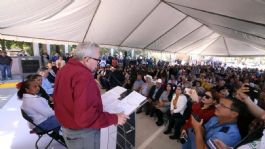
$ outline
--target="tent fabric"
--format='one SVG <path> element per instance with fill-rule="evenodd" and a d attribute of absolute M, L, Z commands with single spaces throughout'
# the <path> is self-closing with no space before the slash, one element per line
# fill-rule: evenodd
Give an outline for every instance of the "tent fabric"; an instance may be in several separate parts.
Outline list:
<path fill-rule="evenodd" d="M 23 3 L 20 2 L 22 1 L 14 0 L 6 1 L 8 0 L 4 0 L 0 2 L 0 28 L 6 28 L 19 25 L 22 24 L 26 24 L 32 22 L 41 20 L 46 19 L 53 16 L 54 15 L 59 12 L 73 2 L 70 0 L 51 0 L 41 1 L 31 0 L 23 1 Z"/>
<path fill-rule="evenodd" d="M 246 55 L 250 56 L 261 55 L 265 55 L 265 1 L 261 0 L 202 0 L 198 1 L 186 0 L 108 0 L 48 0 L 44 1 L 38 0 L 28 0 L 22 3 L 20 0 L 0 0 L 0 7 L 0 38 L 18 40 L 31 42 L 52 43 L 66 43 L 70 44 L 88 41 L 92 41 L 104 46 L 133 48 L 185 54 L 193 54 L 223 56 L 237 56 Z"/>

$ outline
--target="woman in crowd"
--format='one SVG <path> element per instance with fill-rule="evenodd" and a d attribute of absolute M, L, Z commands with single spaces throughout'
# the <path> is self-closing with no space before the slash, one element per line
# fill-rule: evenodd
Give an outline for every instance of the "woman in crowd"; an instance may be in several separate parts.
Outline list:
<path fill-rule="evenodd" d="M 59 70 L 60 69 L 66 64 L 65 61 L 65 59 L 64 61 L 62 55 L 61 57 L 60 55 L 58 60 L 56 60 L 55 64 L 56 62 L 56 66 Z"/>
<path fill-rule="evenodd" d="M 57 73 L 58 69 L 55 65 L 54 62 L 51 61 L 47 63 L 47 67 L 49 72 L 48 77 L 47 77 L 50 82 L 53 83 L 55 82 L 56 73 Z"/>
<path fill-rule="evenodd" d="M 38 74 L 34 74 L 36 75 L 32 75 L 27 79 L 31 79 L 36 81 L 39 86 L 39 90 L 38 95 L 42 97 L 47 100 L 48 103 L 51 108 L 53 109 L 53 98 L 47 94 L 47 92 L 43 89 L 41 85 L 42 85 L 42 76 Z"/>
<path fill-rule="evenodd" d="M 172 135 L 171 134 L 170 139 L 179 139 L 180 134 L 180 130 L 185 121 L 183 115 L 185 110 L 187 106 L 187 99 L 185 95 L 183 93 L 182 95 L 182 90 L 180 86 L 177 86 L 175 92 L 175 93 L 171 101 L 170 112 L 169 120 L 169 124 L 167 130 L 163 133 L 166 134 L 170 134 L 172 130 L 173 126 L 174 128 L 174 135 Z"/>
<path fill-rule="evenodd" d="M 59 131 L 60 127 L 60 125 L 58 121 L 55 116 L 54 112 L 49 106 L 46 100 L 43 98 L 37 95 L 38 94 L 40 89 L 38 83 L 34 80 L 30 79 L 28 80 L 23 82 L 17 94 L 19 99 L 21 99 L 23 103 L 22 104 L 21 108 L 26 114 L 32 118 L 33 122 L 39 126 L 41 128 L 48 131 L 49 130 L 53 130 L 57 132 Z"/>
<path fill-rule="evenodd" d="M 155 107 L 155 112 L 157 116 L 158 119 L 159 120 L 155 123 L 159 126 L 163 125 L 164 122 L 163 117 L 163 113 L 166 113 L 170 108 L 170 104 L 172 99 L 173 93 L 174 93 L 172 84 L 168 83 L 170 84 L 167 84 L 166 89 L 162 94 L 159 99 L 159 101 L 157 105 Z"/>
<path fill-rule="evenodd" d="M 193 103 L 192 108 L 192 114 L 197 116 L 199 118 L 204 120 L 204 124 L 205 123 L 213 116 L 214 116 L 215 108 L 215 103 L 217 103 L 219 99 L 218 92 L 214 91 L 216 90 L 212 90 L 206 92 L 201 101 L 202 102 L 197 103 Z M 191 126 L 191 119 L 189 119 L 185 124 L 184 126 L 181 134 L 181 138 L 186 138 L 187 142 L 181 142 L 184 143 L 182 147 L 184 149 L 191 149 L 196 148 L 196 146 L 195 142 L 191 142 L 191 140 L 190 138 L 193 137 L 193 138 L 195 137 Z M 194 139 L 192 139 L 192 140 L 196 140 Z"/>

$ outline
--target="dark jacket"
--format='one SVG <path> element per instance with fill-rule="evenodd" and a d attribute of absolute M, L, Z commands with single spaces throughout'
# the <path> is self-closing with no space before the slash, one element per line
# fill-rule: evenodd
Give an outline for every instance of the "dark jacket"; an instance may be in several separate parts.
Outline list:
<path fill-rule="evenodd" d="M 155 99 L 152 98 L 154 93 L 155 93 L 156 85 L 153 85 L 150 90 L 148 98 L 149 97 L 151 99 L 153 100 L 151 101 L 158 101 L 164 90 L 165 89 L 161 86 L 157 92 L 156 91 Z"/>

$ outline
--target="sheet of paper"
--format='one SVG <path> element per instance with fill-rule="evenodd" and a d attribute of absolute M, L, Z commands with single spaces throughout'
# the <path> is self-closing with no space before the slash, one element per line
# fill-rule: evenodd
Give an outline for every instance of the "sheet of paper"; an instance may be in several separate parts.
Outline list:
<path fill-rule="evenodd" d="M 111 92 L 111 93 L 119 95 L 126 91 L 127 89 L 124 88 L 119 86 L 117 86 L 109 91 Z"/>
<path fill-rule="evenodd" d="M 106 93 L 102 95 L 101 95 L 103 107 L 105 107 L 111 104 L 112 103 L 117 101 L 120 96 L 115 94 L 110 93 L 112 92 L 108 92 Z"/>
<path fill-rule="evenodd" d="M 121 101 L 118 100 L 110 104 L 105 106 L 106 107 L 102 109 L 105 111 L 111 113 L 122 113 L 126 110 L 121 106 L 119 105 L 121 105 Z"/>
<path fill-rule="evenodd" d="M 118 99 L 119 97 L 120 99 L 120 94 L 121 94 L 126 91 L 126 89 L 122 87 L 118 86 L 108 91 L 101 95 L 102 100 L 103 108 L 113 103 L 114 101 L 115 103 Z"/>
<path fill-rule="evenodd" d="M 125 103 L 136 106 L 138 107 L 146 98 L 146 97 L 140 94 L 135 91 L 134 91 L 131 93 L 122 100 L 122 103 Z"/>
<path fill-rule="evenodd" d="M 111 113 L 123 113 L 127 115 L 129 115 L 139 107 L 141 103 L 142 103 L 145 101 L 146 97 L 134 91 L 132 92 L 127 96 L 121 100 L 118 100 L 118 99 L 122 93 L 126 91 L 127 90 L 123 88 L 118 86 L 105 93 L 101 96 L 102 98 L 103 107 L 103 111 Z"/>
<path fill-rule="evenodd" d="M 137 108 L 139 106 L 131 105 L 125 102 L 122 102 L 117 106 L 121 109 L 123 109 L 123 113 L 127 115 L 129 115 L 134 112 Z"/>

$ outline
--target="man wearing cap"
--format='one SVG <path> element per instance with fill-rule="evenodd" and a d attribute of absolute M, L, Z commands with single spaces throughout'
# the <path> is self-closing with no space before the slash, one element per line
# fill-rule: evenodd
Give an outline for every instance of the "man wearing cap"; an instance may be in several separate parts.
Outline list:
<path fill-rule="evenodd" d="M 152 109 L 154 108 L 153 105 L 157 102 L 158 102 L 160 97 L 162 94 L 164 90 L 164 88 L 162 86 L 162 81 L 161 79 L 157 79 L 156 81 L 156 85 L 153 85 L 150 90 L 148 97 L 148 102 L 146 104 L 146 115 L 150 114 L 151 118 L 153 116 L 154 112 Z"/>

